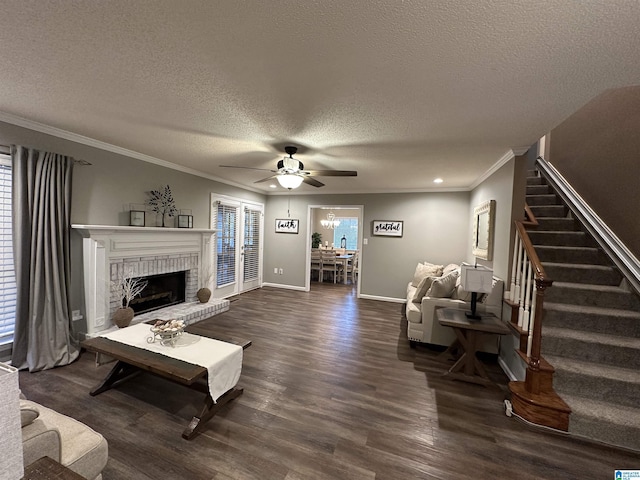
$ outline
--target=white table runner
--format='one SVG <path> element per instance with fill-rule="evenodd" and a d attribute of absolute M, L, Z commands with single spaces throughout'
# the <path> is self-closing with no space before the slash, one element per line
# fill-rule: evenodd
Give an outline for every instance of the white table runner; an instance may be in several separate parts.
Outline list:
<path fill-rule="evenodd" d="M 153 343 L 148 343 L 147 339 L 153 335 L 148 324 L 135 324 L 101 336 L 124 344 L 158 353 L 176 359 L 207 368 L 208 376 L 209 392 L 214 401 L 237 384 L 241 373 L 242 366 L 243 350 L 241 346 L 187 333 L 183 333 L 176 341 L 174 347 L 168 345 L 164 346 L 157 340 Z"/>

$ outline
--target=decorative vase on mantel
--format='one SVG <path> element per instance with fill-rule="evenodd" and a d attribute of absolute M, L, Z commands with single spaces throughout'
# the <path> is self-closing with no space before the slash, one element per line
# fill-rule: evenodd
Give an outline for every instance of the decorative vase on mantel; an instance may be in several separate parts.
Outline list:
<path fill-rule="evenodd" d="M 203 287 L 198 290 L 196 295 L 200 303 L 206 303 L 208 302 L 210 298 L 212 293 L 210 289 L 206 287 Z"/>
<path fill-rule="evenodd" d="M 116 310 L 112 318 L 115 325 L 121 328 L 127 327 L 131 322 L 135 314 L 134 310 L 130 307 L 121 307 Z"/>

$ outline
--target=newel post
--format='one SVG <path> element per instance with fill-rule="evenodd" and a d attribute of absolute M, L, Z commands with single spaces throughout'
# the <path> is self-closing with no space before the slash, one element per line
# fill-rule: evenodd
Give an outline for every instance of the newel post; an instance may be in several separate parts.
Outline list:
<path fill-rule="evenodd" d="M 540 381 L 541 377 L 537 374 L 540 370 L 541 345 L 542 337 L 542 325 L 544 297 L 546 288 L 552 285 L 553 281 L 548 279 L 543 275 L 539 275 L 537 271 L 535 283 L 536 287 L 536 296 L 533 327 L 531 351 L 527 368 L 536 373 L 532 375 L 527 375 L 526 381 L 527 383 L 527 391 L 536 394 L 540 393 L 541 387 Z"/>

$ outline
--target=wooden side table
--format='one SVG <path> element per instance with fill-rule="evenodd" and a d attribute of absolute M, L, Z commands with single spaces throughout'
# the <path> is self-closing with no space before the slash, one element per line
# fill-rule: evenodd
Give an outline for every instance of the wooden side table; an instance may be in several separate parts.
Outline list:
<path fill-rule="evenodd" d="M 457 339 L 455 343 L 459 343 L 464 352 L 454 365 L 444 375 L 454 379 L 485 385 L 493 385 L 484 367 L 476 355 L 478 347 L 478 340 L 483 333 L 504 335 L 510 332 L 509 327 L 491 313 L 484 313 L 479 320 L 467 319 L 465 310 L 449 308 L 443 308 L 436 311 L 436 318 L 441 325 L 453 327 Z"/>
<path fill-rule="evenodd" d="M 24 476 L 22 480 L 84 480 L 83 477 L 57 462 L 49 457 L 45 456 L 27 466 L 24 471 Z"/>

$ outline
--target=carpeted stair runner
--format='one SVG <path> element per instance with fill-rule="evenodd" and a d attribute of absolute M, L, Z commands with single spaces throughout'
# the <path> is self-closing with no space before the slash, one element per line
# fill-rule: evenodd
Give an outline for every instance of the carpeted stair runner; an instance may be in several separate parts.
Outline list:
<path fill-rule="evenodd" d="M 621 274 L 591 236 L 581 226 L 549 185 L 535 172 L 530 172 L 527 181 L 527 202 L 539 223 L 538 228 L 527 230 L 548 276 L 554 280 L 553 286 L 547 289 L 545 295 L 542 346 L 543 357 L 555 368 L 554 389 L 572 409 L 569 431 L 573 434 L 640 451 L 640 296 L 625 287 Z"/>

